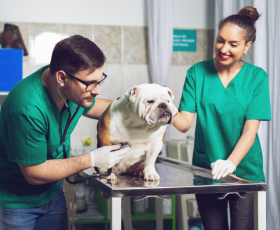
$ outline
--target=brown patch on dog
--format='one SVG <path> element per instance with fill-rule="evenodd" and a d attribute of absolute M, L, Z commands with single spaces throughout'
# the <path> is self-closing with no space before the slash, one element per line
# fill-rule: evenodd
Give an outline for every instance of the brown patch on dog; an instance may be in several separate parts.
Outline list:
<path fill-rule="evenodd" d="M 113 145 L 112 144 L 110 136 L 110 120 L 111 116 L 110 111 L 110 105 L 101 116 L 98 122 L 97 127 L 97 136 L 98 142 L 97 146 L 98 148 L 100 147 Z"/>
<path fill-rule="evenodd" d="M 165 134 L 166 136 L 166 130 L 165 133 L 163 135 L 162 142 L 164 142 Z"/>

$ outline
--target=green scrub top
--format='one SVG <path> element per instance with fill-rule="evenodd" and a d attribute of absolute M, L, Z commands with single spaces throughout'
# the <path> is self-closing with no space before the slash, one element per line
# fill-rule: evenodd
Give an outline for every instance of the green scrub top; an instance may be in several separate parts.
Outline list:
<path fill-rule="evenodd" d="M 213 58 L 196 64 L 188 69 L 180 103 L 179 110 L 193 113 L 197 113 L 194 150 L 193 155 L 193 164 L 204 168 L 211 169 L 210 164 L 219 159 L 226 160 L 232 152 L 240 137 L 246 120 L 271 120 L 271 114 L 269 92 L 269 84 L 268 77 L 265 71 L 260 68 L 245 62 L 239 72 L 233 79 L 225 89 L 218 75 L 214 65 Z M 262 151 L 258 135 L 256 135 L 255 142 L 238 166 L 234 174 L 243 178 L 253 181 L 265 181 L 263 166 Z"/>
<path fill-rule="evenodd" d="M 53 182 L 41 185 L 32 185 L 27 182 L 17 164 L 30 165 L 35 165 L 43 163 L 47 160 L 54 159 L 63 159 L 62 135 L 69 115 L 66 109 L 61 113 L 57 106 L 41 79 L 41 72 L 49 66 L 45 66 L 21 81 L 12 89 L 2 104 L 0 115 L 0 206 L 4 208 L 17 209 L 38 207 L 48 203 L 55 197 L 61 186 L 61 181 Z M 94 100 L 91 107 L 86 109 L 81 107 L 72 122 L 67 132 L 66 139 L 66 150 L 69 158 L 70 152 L 70 135 L 78 122 L 79 118 L 90 110 L 96 101 Z M 68 105 L 73 112 L 78 105 L 68 99 Z"/>

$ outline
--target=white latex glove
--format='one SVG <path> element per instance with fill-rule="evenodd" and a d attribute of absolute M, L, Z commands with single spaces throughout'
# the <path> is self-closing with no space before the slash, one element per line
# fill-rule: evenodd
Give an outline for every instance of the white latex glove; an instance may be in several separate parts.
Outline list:
<path fill-rule="evenodd" d="M 227 175 L 236 171 L 236 167 L 233 165 L 231 161 L 227 160 L 217 160 L 216 162 L 212 163 L 211 164 L 213 179 L 218 179 L 218 180 L 222 177 L 226 177 Z"/>
<path fill-rule="evenodd" d="M 90 152 L 91 158 L 91 165 L 92 167 L 105 168 L 111 168 L 121 160 L 125 153 L 129 151 L 131 147 L 127 147 L 113 152 L 110 151 L 114 150 L 119 149 L 121 145 L 119 144 L 117 145 L 107 146 L 101 147 Z"/>

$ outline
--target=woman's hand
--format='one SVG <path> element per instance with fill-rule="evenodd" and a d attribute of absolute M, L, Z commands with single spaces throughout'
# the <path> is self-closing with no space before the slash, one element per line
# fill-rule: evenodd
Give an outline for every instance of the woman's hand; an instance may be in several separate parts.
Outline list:
<path fill-rule="evenodd" d="M 218 160 L 215 162 L 211 164 L 213 179 L 219 179 L 226 176 L 230 173 L 236 172 L 236 168 L 248 152 L 254 143 L 257 132 L 260 122 L 259 120 L 246 120 L 243 129 L 242 134 L 235 147 L 233 151 L 227 160 Z"/>
<path fill-rule="evenodd" d="M 171 100 L 170 105 L 173 119 L 178 113 L 178 108 L 174 105 L 172 101 Z"/>
<path fill-rule="evenodd" d="M 227 160 L 217 160 L 216 162 L 212 163 L 211 164 L 213 179 L 218 179 L 218 180 L 222 177 L 226 177 L 227 175 L 236 171 L 236 167 L 233 165 L 231 161 Z"/>

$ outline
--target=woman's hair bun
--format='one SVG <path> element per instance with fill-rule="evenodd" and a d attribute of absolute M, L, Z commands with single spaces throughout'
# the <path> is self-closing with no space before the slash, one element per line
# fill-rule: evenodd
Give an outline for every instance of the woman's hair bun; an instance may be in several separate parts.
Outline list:
<path fill-rule="evenodd" d="M 238 13 L 240 15 L 242 15 L 250 17 L 250 18 L 254 24 L 257 21 L 260 16 L 260 15 L 257 10 L 256 8 L 249 6 L 245 6 L 247 7 L 244 7 L 241 9 L 240 10 Z"/>

